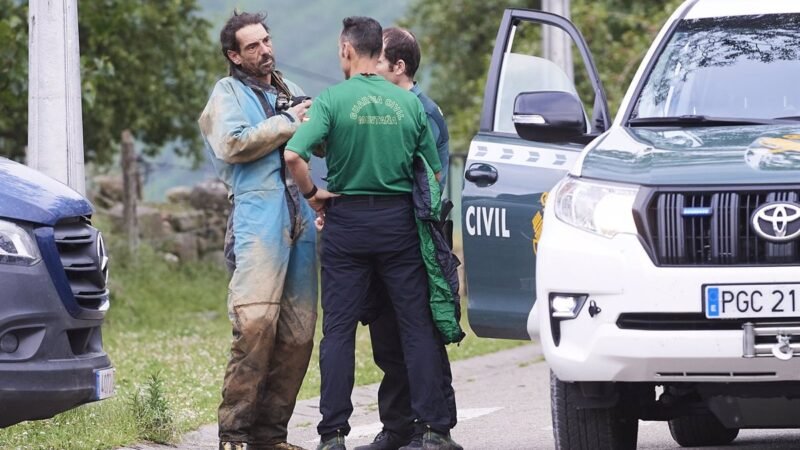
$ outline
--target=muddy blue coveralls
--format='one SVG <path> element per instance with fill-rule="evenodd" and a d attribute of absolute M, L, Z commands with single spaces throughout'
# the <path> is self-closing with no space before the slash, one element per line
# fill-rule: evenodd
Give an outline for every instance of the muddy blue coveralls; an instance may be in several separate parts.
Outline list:
<path fill-rule="evenodd" d="M 236 266 L 229 286 L 228 311 L 233 330 L 231 354 L 225 375 L 219 414 L 219 435 L 221 440 L 267 446 L 286 441 L 288 423 L 310 359 L 317 313 L 317 266 L 315 213 L 300 195 L 283 162 L 280 148 L 293 135 L 299 124 L 291 114 L 274 112 L 277 91 L 254 88 L 233 77 L 227 77 L 217 83 L 199 120 L 206 147 L 218 175 L 231 190 L 234 202 L 233 223 Z M 286 80 L 292 95 L 302 95 L 301 89 Z"/>

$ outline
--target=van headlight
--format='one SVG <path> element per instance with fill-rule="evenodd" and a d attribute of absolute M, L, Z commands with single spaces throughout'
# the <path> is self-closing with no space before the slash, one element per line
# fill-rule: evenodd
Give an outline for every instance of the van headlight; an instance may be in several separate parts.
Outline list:
<path fill-rule="evenodd" d="M 638 234 L 633 216 L 633 207 L 639 188 L 635 186 L 613 183 L 590 181 L 569 177 L 561 182 L 557 189 L 554 200 L 555 214 L 561 221 L 581 229 L 610 238 L 621 233 Z"/>
<path fill-rule="evenodd" d="M 28 231 L 17 225 L 11 222 L 0 220 L 0 264 L 26 265 L 31 265 L 38 261 L 40 256 L 36 243 Z"/>

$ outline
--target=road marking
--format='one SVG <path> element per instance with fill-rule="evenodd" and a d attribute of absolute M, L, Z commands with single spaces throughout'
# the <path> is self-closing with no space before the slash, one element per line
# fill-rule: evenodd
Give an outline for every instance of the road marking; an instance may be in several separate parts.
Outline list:
<path fill-rule="evenodd" d="M 481 408 L 463 409 L 458 411 L 458 422 L 469 420 L 490 414 L 504 409 L 504 407 L 495 407 L 491 408 Z"/>
<path fill-rule="evenodd" d="M 383 426 L 381 422 L 374 423 L 363 425 L 353 427 L 347 437 L 349 439 L 371 438 L 381 431 Z M 458 419 L 459 423 L 487 415 L 504 409 L 504 407 L 493 407 L 491 408 L 482 408 L 462 409 L 458 411 Z M 308 444 L 318 443 L 320 439 L 316 438 L 305 442 Z"/>

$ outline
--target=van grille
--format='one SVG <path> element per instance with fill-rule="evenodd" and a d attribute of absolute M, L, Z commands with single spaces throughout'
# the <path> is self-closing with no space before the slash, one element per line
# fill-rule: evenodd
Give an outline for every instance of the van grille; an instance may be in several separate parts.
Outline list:
<path fill-rule="evenodd" d="M 757 235 L 750 223 L 754 210 L 765 204 L 779 201 L 797 204 L 800 197 L 800 190 L 770 191 L 754 189 L 724 192 L 683 191 L 675 192 L 658 191 L 651 195 L 646 207 L 645 226 L 646 239 L 650 246 L 651 254 L 656 264 L 669 266 L 794 265 L 800 263 L 798 251 L 798 239 L 784 243 L 771 242 Z"/>
<path fill-rule="evenodd" d="M 86 309 L 98 310 L 107 308 L 109 293 L 107 287 L 108 268 L 106 251 L 100 232 L 89 224 L 87 219 L 79 218 L 60 222 L 55 226 L 54 235 L 57 249 L 73 295 L 79 306 Z"/>

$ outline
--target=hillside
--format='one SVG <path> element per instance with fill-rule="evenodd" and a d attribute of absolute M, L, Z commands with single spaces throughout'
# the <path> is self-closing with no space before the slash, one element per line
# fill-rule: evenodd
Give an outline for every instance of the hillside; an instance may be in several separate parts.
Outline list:
<path fill-rule="evenodd" d="M 336 44 L 341 27 L 341 20 L 345 17 L 353 15 L 363 15 L 375 18 L 385 26 L 393 25 L 405 12 L 409 0 L 400 0 L 392 2 L 376 2 L 372 0 L 246 0 L 234 1 L 200 0 L 205 16 L 215 25 L 213 40 L 218 43 L 218 33 L 224 22 L 231 14 L 234 8 L 251 12 L 267 12 L 268 16 L 267 22 L 272 32 L 278 67 L 291 79 L 296 82 L 310 95 L 315 96 L 326 87 L 343 79 L 336 54 Z"/>

